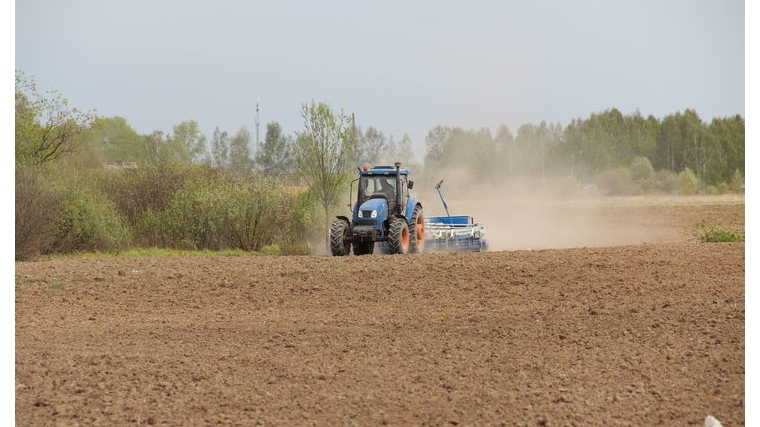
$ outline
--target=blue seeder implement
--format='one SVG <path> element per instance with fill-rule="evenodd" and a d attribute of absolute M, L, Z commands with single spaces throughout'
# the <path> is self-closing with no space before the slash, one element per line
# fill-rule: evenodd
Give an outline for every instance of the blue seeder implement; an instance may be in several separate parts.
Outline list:
<path fill-rule="evenodd" d="M 487 250 L 487 243 L 485 236 L 486 228 L 474 222 L 472 217 L 465 215 L 449 215 L 448 207 L 443 197 L 440 189 L 443 179 L 434 187 L 438 192 L 447 215 L 443 216 L 431 217 L 425 218 L 425 243 L 427 251 L 431 252 L 448 251 L 465 251 L 478 252 Z"/>

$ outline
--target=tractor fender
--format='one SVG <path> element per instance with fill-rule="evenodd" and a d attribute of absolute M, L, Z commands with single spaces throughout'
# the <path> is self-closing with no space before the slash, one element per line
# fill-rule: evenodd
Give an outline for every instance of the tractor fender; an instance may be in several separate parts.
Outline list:
<path fill-rule="evenodd" d="M 350 220 L 346 216 L 338 215 L 340 216 L 336 216 L 336 218 L 344 221 L 349 224 L 350 224 Z"/>
<path fill-rule="evenodd" d="M 413 198 L 409 198 L 406 207 L 404 216 L 407 221 L 411 221 L 412 220 L 412 216 L 416 208 L 418 207 L 422 208 L 422 204 L 415 199 Z"/>
<path fill-rule="evenodd" d="M 393 215 L 390 215 L 383 223 L 383 227 L 386 231 L 390 228 L 391 224 L 394 219 L 401 219 L 408 222 L 407 218 L 403 215 L 397 214 Z"/>

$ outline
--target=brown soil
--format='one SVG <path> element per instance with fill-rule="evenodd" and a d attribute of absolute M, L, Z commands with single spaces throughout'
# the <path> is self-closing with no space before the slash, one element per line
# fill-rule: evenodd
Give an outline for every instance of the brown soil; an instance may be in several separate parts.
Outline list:
<path fill-rule="evenodd" d="M 610 235 L 614 224 L 638 241 L 622 240 L 620 245 L 553 249 L 362 257 L 268 257 L 226 256 L 58 260 L 16 264 L 15 318 L 16 426 L 121 426 L 144 425 L 187 426 L 374 426 L 701 426 L 709 413 L 729 427 L 745 424 L 745 245 L 741 243 L 698 243 L 686 230 L 699 218 L 744 227 L 744 200 L 694 201 L 690 203 L 614 203 L 597 206 L 596 223 Z M 547 239 L 534 247 L 551 246 Z"/>

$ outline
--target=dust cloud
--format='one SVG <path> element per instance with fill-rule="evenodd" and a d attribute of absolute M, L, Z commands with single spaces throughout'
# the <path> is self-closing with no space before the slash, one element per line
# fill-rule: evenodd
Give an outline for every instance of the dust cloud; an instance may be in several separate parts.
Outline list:
<path fill-rule="evenodd" d="M 440 197 L 434 188 L 436 182 L 444 179 L 441 190 L 450 215 L 469 215 L 479 224 L 486 227 L 486 237 L 489 251 L 554 249 L 615 246 L 651 243 L 682 242 L 690 239 L 690 231 L 670 218 L 672 205 L 677 202 L 677 196 L 605 197 L 593 188 L 576 188 L 570 194 L 535 187 L 536 180 L 511 180 L 507 182 L 499 182 L 471 184 L 462 171 L 423 178 L 420 187 L 415 183 L 416 196 L 422 202 L 426 217 L 447 215 Z"/>

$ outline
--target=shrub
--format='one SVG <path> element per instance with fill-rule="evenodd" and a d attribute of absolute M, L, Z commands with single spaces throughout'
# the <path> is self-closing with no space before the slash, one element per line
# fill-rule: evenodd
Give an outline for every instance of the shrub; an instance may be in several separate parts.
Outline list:
<path fill-rule="evenodd" d="M 282 253 L 288 255 L 307 254 L 311 252 L 311 247 L 309 242 L 316 242 L 321 241 L 322 235 L 318 228 L 322 220 L 321 209 L 313 192 L 314 191 L 310 189 L 297 195 L 287 218 L 286 233 L 279 239 L 278 244 Z"/>
<path fill-rule="evenodd" d="M 195 176 L 203 175 L 206 171 L 186 165 L 150 165 L 140 169 L 114 170 L 103 171 L 99 176 L 98 180 L 103 191 L 115 204 L 118 211 L 127 221 L 131 225 L 136 224 L 148 211 L 157 212 L 162 211 L 175 194 L 184 186 L 185 181 Z"/>
<path fill-rule="evenodd" d="M 678 193 L 681 195 L 691 195 L 696 194 L 699 185 L 699 181 L 695 174 L 688 167 L 678 174 Z"/>
<path fill-rule="evenodd" d="M 616 195 L 623 196 L 636 194 L 640 193 L 640 189 L 633 181 L 631 177 L 631 173 L 629 169 L 624 167 L 612 169 L 603 172 L 596 178 L 599 185 L 606 195 Z"/>
<path fill-rule="evenodd" d="M 36 259 L 40 254 L 45 252 L 55 239 L 54 226 L 56 211 L 60 201 L 60 195 L 48 185 L 42 174 L 42 168 L 21 165 L 17 164 L 15 170 L 15 259 L 20 261 Z"/>
<path fill-rule="evenodd" d="M 677 194 L 678 190 L 678 175 L 671 171 L 662 169 L 655 174 L 656 186 L 661 191 L 666 194 Z"/>
<path fill-rule="evenodd" d="M 723 182 L 719 183 L 718 183 L 716 187 L 719 194 L 724 194 L 728 193 L 729 189 L 729 187 L 727 183 Z"/>
<path fill-rule="evenodd" d="M 708 185 L 704 190 L 704 194 L 709 195 L 718 195 L 720 194 L 718 189 L 717 187 L 712 185 Z"/>
<path fill-rule="evenodd" d="M 745 242 L 745 234 L 744 230 L 735 229 L 723 227 L 705 220 L 702 220 L 695 224 L 695 228 L 697 237 L 701 242 Z"/>
<path fill-rule="evenodd" d="M 129 231 L 118 215 L 112 202 L 100 194 L 91 189 L 74 186 L 69 188 L 62 198 L 60 205 L 59 216 L 56 221 L 56 238 L 52 245 L 54 251 L 65 253 L 83 251 L 94 251 L 111 252 L 123 249 L 129 244 Z"/>
<path fill-rule="evenodd" d="M 654 169 L 650 161 L 647 157 L 637 156 L 632 161 L 630 167 L 631 178 L 637 182 L 645 181 L 651 179 L 654 175 Z"/>
<path fill-rule="evenodd" d="M 739 193 L 744 193 L 744 178 L 741 172 L 737 169 L 732 176 L 731 180 L 729 185 L 732 192 Z"/>
<path fill-rule="evenodd" d="M 279 191 L 280 186 L 272 180 L 263 178 L 247 181 L 230 173 L 213 178 L 193 179 L 187 182 L 168 202 L 165 209 L 159 213 L 148 209 L 136 226 L 148 244 L 181 249 L 208 250 L 218 250 L 236 248 L 256 251 L 276 241 L 278 237 L 286 233 L 287 216 L 282 213 L 289 210 L 292 198 Z"/>

